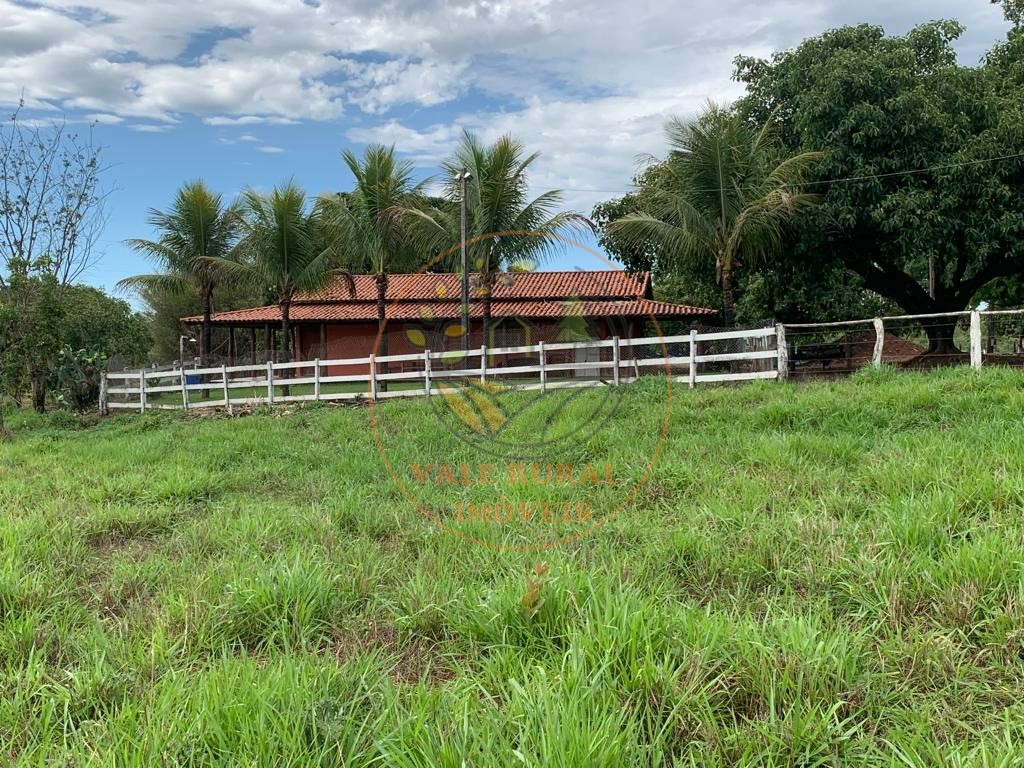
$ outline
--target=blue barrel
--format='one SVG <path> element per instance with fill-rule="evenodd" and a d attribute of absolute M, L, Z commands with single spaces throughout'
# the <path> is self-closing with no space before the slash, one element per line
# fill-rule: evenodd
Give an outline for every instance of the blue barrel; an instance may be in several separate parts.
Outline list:
<path fill-rule="evenodd" d="M 196 374 L 187 374 L 185 378 L 186 378 L 186 385 L 198 385 L 200 382 L 200 375 Z"/>

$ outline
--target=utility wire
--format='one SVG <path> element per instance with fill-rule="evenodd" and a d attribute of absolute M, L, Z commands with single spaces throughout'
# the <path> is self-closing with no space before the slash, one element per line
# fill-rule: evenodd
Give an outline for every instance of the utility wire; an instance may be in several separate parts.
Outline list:
<path fill-rule="evenodd" d="M 916 169 L 838 178 L 787 185 L 797 187 L 806 187 L 818 185 L 846 183 L 920 174 L 943 170 L 948 170 L 1001 161 L 1024 158 L 1024 152 L 1017 153 L 975 160 L 934 166 Z M 559 187 L 560 191 L 573 192 L 590 192 L 623 195 L 637 191 L 637 188 L 625 190 L 615 189 Z M 727 191 L 720 188 L 693 189 L 694 192 L 709 193 Z"/>

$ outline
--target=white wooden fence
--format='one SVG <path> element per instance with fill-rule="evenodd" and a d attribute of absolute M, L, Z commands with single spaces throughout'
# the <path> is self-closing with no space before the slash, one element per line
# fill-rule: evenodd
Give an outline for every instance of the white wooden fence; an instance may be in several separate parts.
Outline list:
<path fill-rule="evenodd" d="M 507 388 L 529 390 L 628 384 L 646 373 L 668 371 L 674 380 L 693 386 L 706 383 L 775 379 L 785 372 L 785 346 L 776 350 L 779 326 L 756 329 L 686 334 L 677 336 L 556 343 L 504 348 L 478 348 L 465 353 L 448 351 L 341 359 L 217 367 L 197 369 L 104 373 L 101 384 L 100 410 L 104 413 L 111 409 L 197 409 L 307 401 L 335 401 L 423 396 L 442 393 L 446 380 L 500 381 Z M 724 344 L 743 350 L 704 354 L 711 347 Z M 329 375 L 332 368 L 365 369 L 357 374 Z M 576 359 L 557 362 L 568 355 Z"/>
<path fill-rule="evenodd" d="M 989 325 L 998 320 L 1011 320 L 1015 318 L 1024 323 L 1024 309 L 992 310 L 981 310 L 975 309 L 969 311 L 878 317 L 867 319 L 822 323 L 788 324 L 778 326 L 780 356 L 787 353 L 787 337 L 791 342 L 796 335 L 804 333 L 857 328 L 870 328 L 874 337 L 874 345 L 870 363 L 876 367 L 882 364 L 886 350 L 886 337 L 888 333 L 898 335 L 903 324 L 942 321 L 952 326 L 965 322 L 967 328 L 967 345 L 970 367 L 981 369 L 985 360 L 990 357 L 1002 357 L 998 362 L 1005 362 L 1006 355 L 997 355 L 996 350 L 986 348 L 986 340 L 983 336 L 983 325 Z M 1024 325 L 1017 332 L 1018 342 L 1012 354 L 1019 356 L 1024 355 Z M 780 376 L 785 377 L 786 373 L 780 357 Z"/>

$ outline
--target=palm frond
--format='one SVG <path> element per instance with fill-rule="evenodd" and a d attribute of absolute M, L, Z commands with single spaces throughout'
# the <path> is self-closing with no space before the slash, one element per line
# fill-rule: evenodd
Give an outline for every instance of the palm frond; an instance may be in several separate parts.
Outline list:
<path fill-rule="evenodd" d="M 190 295 L 198 293 L 198 288 L 195 282 L 185 275 L 169 273 L 156 273 L 131 276 L 118 281 L 115 285 L 116 290 L 125 293 L 133 292 L 138 294 L 144 291 L 151 291 L 171 295 Z"/>

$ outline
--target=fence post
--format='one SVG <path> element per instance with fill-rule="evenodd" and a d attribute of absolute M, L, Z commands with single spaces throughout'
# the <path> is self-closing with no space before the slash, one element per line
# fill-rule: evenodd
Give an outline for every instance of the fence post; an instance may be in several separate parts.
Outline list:
<path fill-rule="evenodd" d="M 143 412 L 146 410 L 147 406 L 145 369 L 140 372 L 140 407 Z"/>
<path fill-rule="evenodd" d="M 179 367 L 182 401 L 184 410 L 188 410 L 189 406 L 187 384 L 187 380 L 184 366 L 183 365 Z"/>
<path fill-rule="evenodd" d="M 876 317 L 873 321 L 876 336 L 872 359 L 872 365 L 877 368 L 881 366 L 883 358 L 884 348 L 884 321 L 880 318 Z"/>
<path fill-rule="evenodd" d="M 538 342 L 540 377 L 540 382 L 541 390 L 545 392 L 547 383 L 546 360 L 546 353 L 543 340 Z"/>
<path fill-rule="evenodd" d="M 230 411 L 230 391 L 228 379 L 227 366 L 222 364 L 221 368 L 224 399 L 225 401 L 225 405 Z"/>
<path fill-rule="evenodd" d="M 267 394 L 268 404 L 273 405 L 275 401 L 273 368 L 273 362 L 269 360 L 267 362 Z"/>
<path fill-rule="evenodd" d="M 321 395 L 321 382 L 320 359 L 316 358 L 314 361 L 314 400 L 319 402 Z"/>
<path fill-rule="evenodd" d="M 614 336 L 612 349 L 613 351 L 613 362 L 614 366 L 613 373 L 613 384 L 617 387 L 620 383 L 620 340 L 618 336 Z"/>
<path fill-rule="evenodd" d="M 971 366 L 977 370 L 981 369 L 983 360 L 983 353 L 981 333 L 981 314 L 976 308 L 970 312 L 970 358 Z"/>
<path fill-rule="evenodd" d="M 431 365 L 430 350 L 428 349 L 424 351 L 424 379 L 425 391 L 428 398 L 431 394 Z"/>
<path fill-rule="evenodd" d="M 481 345 L 481 354 L 480 377 L 481 383 L 485 383 L 487 379 L 487 349 L 486 345 Z"/>
<path fill-rule="evenodd" d="M 784 379 L 788 378 L 789 371 L 788 350 L 788 343 L 786 337 L 785 328 L 782 323 L 777 323 L 776 328 L 777 360 L 777 379 Z"/>
<path fill-rule="evenodd" d="M 375 355 L 371 353 L 369 360 L 369 373 L 370 397 L 372 402 L 376 402 L 377 392 L 376 365 Z"/>
<path fill-rule="evenodd" d="M 693 389 L 696 385 L 697 367 L 696 359 L 697 331 L 692 329 L 690 333 L 689 352 L 689 362 L 688 369 L 689 387 Z"/>
<path fill-rule="evenodd" d="M 100 378 L 99 411 L 99 413 L 102 417 L 108 415 L 108 408 L 107 404 L 108 398 L 107 390 L 108 384 L 106 371 L 101 371 Z"/>

